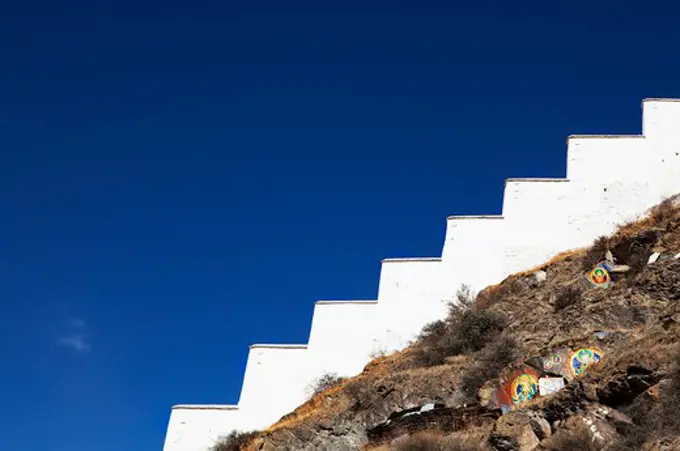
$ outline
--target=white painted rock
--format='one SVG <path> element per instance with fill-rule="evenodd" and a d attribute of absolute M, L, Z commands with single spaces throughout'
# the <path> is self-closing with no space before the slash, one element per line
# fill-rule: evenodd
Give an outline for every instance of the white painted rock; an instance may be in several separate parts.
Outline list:
<path fill-rule="evenodd" d="M 541 270 L 534 273 L 534 277 L 537 283 L 540 283 L 544 282 L 547 278 L 547 272 Z"/>
<path fill-rule="evenodd" d="M 605 259 L 609 262 L 614 262 L 614 258 L 612 253 L 608 249 L 605 255 Z"/>

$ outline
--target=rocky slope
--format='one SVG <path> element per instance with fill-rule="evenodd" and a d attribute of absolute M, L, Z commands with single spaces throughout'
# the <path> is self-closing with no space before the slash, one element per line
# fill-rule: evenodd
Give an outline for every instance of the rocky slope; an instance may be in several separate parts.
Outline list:
<path fill-rule="evenodd" d="M 359 376 L 333 384 L 267 430 L 246 436 L 232 436 L 214 449 L 220 451 L 243 449 L 255 451 L 292 450 L 636 450 L 680 449 L 680 370 L 677 366 L 680 340 L 680 210 L 677 199 L 670 199 L 656 207 L 645 220 L 623 226 L 614 236 L 598 239 L 591 248 L 563 254 L 535 270 L 513 276 L 475 296 L 461 289 L 458 302 L 446 320 L 427 326 L 418 340 L 402 352 L 377 358 Z M 611 280 L 599 280 L 605 287 L 596 287 L 587 275 L 603 261 Z"/>

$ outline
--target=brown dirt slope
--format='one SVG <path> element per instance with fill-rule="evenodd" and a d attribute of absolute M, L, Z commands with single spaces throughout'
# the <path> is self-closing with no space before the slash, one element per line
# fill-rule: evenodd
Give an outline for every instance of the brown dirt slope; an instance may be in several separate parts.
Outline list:
<path fill-rule="evenodd" d="M 401 352 L 373 360 L 359 376 L 341 382 L 317 395 L 265 431 L 248 438 L 247 445 L 231 448 L 255 451 L 292 450 L 359 450 L 363 449 L 400 450 L 680 450 L 680 370 L 677 366 L 680 331 L 680 257 L 680 214 L 677 200 L 672 198 L 657 206 L 646 219 L 621 227 L 613 236 L 597 239 L 591 248 L 565 253 L 533 271 L 518 274 L 473 296 L 461 290 L 459 307 L 452 307 L 449 318 L 428 326 L 412 345 Z M 529 373 L 539 378 L 559 376 L 544 366 L 545 359 L 558 355 L 563 363 L 564 388 L 550 395 L 527 391 L 513 392 L 516 374 Z M 629 265 L 628 272 L 612 273 L 613 286 L 606 288 L 593 288 L 584 275 L 609 255 L 620 265 Z M 567 370 L 577 349 L 594 348 L 601 356 L 579 375 Z M 524 401 L 502 401 L 504 393 L 525 393 Z M 540 270 L 546 273 L 545 281 L 534 273 Z M 655 262 L 647 264 L 651 255 L 660 254 Z"/>

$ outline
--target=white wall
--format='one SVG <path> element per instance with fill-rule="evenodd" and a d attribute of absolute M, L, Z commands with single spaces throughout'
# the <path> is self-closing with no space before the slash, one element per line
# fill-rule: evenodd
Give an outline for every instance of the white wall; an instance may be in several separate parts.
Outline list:
<path fill-rule="evenodd" d="M 509 179 L 504 188 L 503 216 L 448 217 L 442 258 L 385 259 L 382 264 L 377 301 L 354 301 L 316 302 L 308 345 L 253 345 L 249 353 L 238 410 L 231 406 L 175 406 L 171 414 L 164 451 L 206 451 L 215 438 L 232 430 L 261 429 L 276 421 L 306 399 L 308 384 L 326 371 L 350 376 L 361 371 L 372 351 L 400 349 L 416 336 L 424 324 L 446 314 L 446 301 L 453 299 L 461 284 L 467 284 L 477 291 L 489 284 L 499 282 L 508 275 L 534 266 L 562 251 L 587 245 L 600 235 L 611 233 L 616 225 L 640 216 L 664 198 L 680 192 L 680 101 L 649 99 L 643 102 L 642 135 L 620 136 L 570 136 L 567 141 L 567 179 Z"/>
<path fill-rule="evenodd" d="M 374 331 L 375 336 L 384 349 L 389 352 L 403 348 L 413 336 L 413 331 L 416 325 L 441 316 L 445 308 L 444 293 L 445 286 L 441 273 L 441 258 L 393 258 L 383 260 L 381 269 L 378 296 L 376 329 Z"/>
<path fill-rule="evenodd" d="M 463 284 L 468 284 L 473 291 L 478 291 L 486 286 L 495 282 L 503 270 L 503 253 L 505 238 L 505 219 L 501 216 L 448 216 L 445 241 L 442 253 L 442 281 L 445 285 L 445 289 L 449 297 Z"/>
<path fill-rule="evenodd" d="M 308 347 L 310 374 L 310 380 L 326 373 L 335 373 L 340 376 L 350 376 L 362 371 L 363 367 L 371 360 L 370 355 L 379 348 L 375 339 L 377 301 L 318 301 L 315 305 Z"/>
<path fill-rule="evenodd" d="M 248 429 L 260 429 L 279 420 L 281 416 L 291 411 L 304 400 L 304 388 L 308 382 L 309 375 L 307 369 L 309 362 L 307 345 L 256 344 L 250 346 L 239 404 L 241 427 Z"/>
<path fill-rule="evenodd" d="M 503 247 L 503 276 L 537 265 L 559 252 L 565 239 L 567 210 L 570 197 L 570 183 L 565 179 L 508 179 L 505 186 L 503 208 L 505 231 Z"/>
<path fill-rule="evenodd" d="M 163 451 L 208 450 L 221 436 L 233 429 L 240 429 L 240 413 L 237 406 L 221 405 L 177 405 L 172 408 Z M 224 430 L 226 425 L 228 429 Z"/>

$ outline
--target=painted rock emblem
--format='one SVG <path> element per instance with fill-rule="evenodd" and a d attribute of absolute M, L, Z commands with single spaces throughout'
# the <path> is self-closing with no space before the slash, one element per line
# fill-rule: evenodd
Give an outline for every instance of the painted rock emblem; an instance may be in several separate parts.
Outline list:
<path fill-rule="evenodd" d="M 594 287 L 599 288 L 607 288 L 611 286 L 611 277 L 608 271 L 604 265 L 597 265 L 588 275 L 588 280 Z"/>
<path fill-rule="evenodd" d="M 558 366 L 561 364 L 561 357 L 556 354 L 544 360 L 543 364 L 544 368 L 546 371 Z"/>
<path fill-rule="evenodd" d="M 574 376 L 579 376 L 590 366 L 599 362 L 601 357 L 600 351 L 590 348 L 583 348 L 574 352 L 570 360 L 570 369 Z"/>
<path fill-rule="evenodd" d="M 534 376 L 524 373 L 517 377 L 512 384 L 512 400 L 515 405 L 533 399 L 536 395 L 538 391 L 538 381 Z"/>

